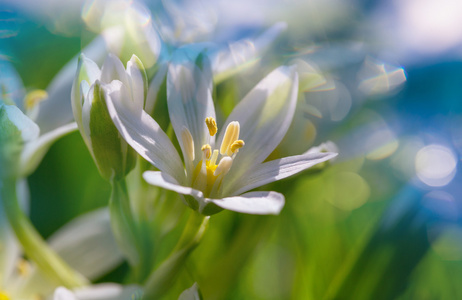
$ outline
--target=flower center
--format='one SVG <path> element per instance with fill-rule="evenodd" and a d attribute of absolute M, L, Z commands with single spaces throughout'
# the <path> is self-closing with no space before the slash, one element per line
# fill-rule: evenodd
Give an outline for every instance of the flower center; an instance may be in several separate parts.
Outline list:
<path fill-rule="evenodd" d="M 243 140 L 239 140 L 240 126 L 239 122 L 233 121 L 227 126 L 224 137 L 219 150 L 211 147 L 209 143 L 205 144 L 201 147 L 202 153 L 202 160 L 198 162 L 196 166 L 191 166 L 194 159 L 194 143 L 190 132 L 185 128 L 183 129 L 182 138 L 186 153 L 185 158 L 190 159 L 191 165 L 189 169 L 192 170 L 190 178 L 192 187 L 202 191 L 205 197 L 212 197 L 216 195 L 221 186 L 222 181 L 224 177 L 230 170 L 234 159 L 238 152 L 245 144 Z M 205 120 L 210 136 L 214 136 L 217 132 L 217 125 L 215 119 L 208 116 Z"/>

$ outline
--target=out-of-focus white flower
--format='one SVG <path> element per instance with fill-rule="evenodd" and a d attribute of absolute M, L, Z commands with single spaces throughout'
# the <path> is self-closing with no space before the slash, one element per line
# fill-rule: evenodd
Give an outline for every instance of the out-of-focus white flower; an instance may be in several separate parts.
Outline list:
<path fill-rule="evenodd" d="M 212 214 L 224 209 L 253 214 L 278 214 L 282 208 L 284 203 L 284 196 L 275 192 L 245 192 L 265 184 L 288 177 L 319 163 L 335 157 L 336 153 L 326 153 L 304 154 L 271 161 L 263 162 L 283 138 L 292 120 L 297 99 L 298 87 L 298 75 L 293 67 L 280 67 L 273 71 L 248 93 L 230 115 L 224 125 L 216 145 L 215 136 L 218 130 L 215 119 L 215 111 L 211 95 L 212 83 L 211 71 L 206 66 L 200 67 L 180 50 L 169 67 L 167 82 L 167 99 L 170 119 L 183 153 L 184 164 L 172 143 L 156 122 L 143 111 L 133 111 L 124 104 L 128 88 L 120 82 L 111 83 L 112 88 L 107 88 L 108 110 L 121 135 L 139 154 L 158 168 L 160 172 L 148 171 L 144 173 L 145 180 L 154 185 L 169 189 L 184 195 L 189 206 L 204 214 Z"/>
<path fill-rule="evenodd" d="M 176 1 L 162 1 L 162 6 L 165 11 L 157 17 L 157 23 L 160 33 L 165 41 L 174 45 L 210 40 L 210 36 L 216 28 L 217 18 L 216 12 L 212 9 L 210 5 L 196 1 L 184 1 L 181 3 L 176 3 Z"/>
<path fill-rule="evenodd" d="M 81 216 L 75 219 L 56 232 L 49 240 L 51 247 L 71 266 L 81 274 L 91 279 L 95 279 L 105 274 L 122 262 L 123 258 L 121 253 L 117 249 L 110 225 L 109 215 L 107 209 L 101 209 Z M 0 299 L 17 300 L 33 300 L 50 295 L 56 287 L 56 283 L 47 279 L 35 266 L 21 258 L 21 252 L 3 210 L 3 205 L 0 206 Z"/>
<path fill-rule="evenodd" d="M 20 158 L 24 144 L 37 139 L 39 132 L 38 126 L 31 120 L 18 108 L 14 105 L 7 105 L 0 101 L 0 179 L 17 175 L 18 171 Z"/>
<path fill-rule="evenodd" d="M 141 3 L 137 1 L 121 0 L 94 0 L 87 1 L 82 10 L 82 18 L 89 29 L 105 37 L 110 52 L 114 53 L 123 61 L 128 61 L 133 54 L 139 57 L 147 69 L 153 67 L 157 61 L 161 51 L 161 41 L 152 23 L 151 15 L 148 9 Z"/>
<path fill-rule="evenodd" d="M 64 135 L 77 129 L 77 125 L 72 121 L 73 119 L 70 101 L 70 94 L 78 57 L 76 57 L 63 67 L 54 78 L 49 85 L 46 90 L 36 90 L 31 92 L 26 95 L 21 79 L 9 62 L 4 60 L 0 61 L 0 67 L 2 71 L 0 75 L 0 102 L 11 105 L 16 105 L 32 121 L 36 123 L 40 129 L 40 135 L 27 141 L 24 145 L 21 154 L 18 172 L 20 176 L 25 177 L 34 171 L 49 148 L 51 144 Z M 85 52 L 95 60 L 100 61 L 106 53 L 106 43 L 103 37 L 98 37 L 89 45 L 85 48 Z"/>

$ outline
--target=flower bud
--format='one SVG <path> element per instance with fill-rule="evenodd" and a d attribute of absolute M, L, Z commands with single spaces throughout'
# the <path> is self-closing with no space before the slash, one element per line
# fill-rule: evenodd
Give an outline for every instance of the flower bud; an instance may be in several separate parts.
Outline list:
<path fill-rule="evenodd" d="M 109 115 L 106 105 L 105 94 L 100 82 L 96 81 L 91 87 L 83 109 L 83 121 L 84 129 L 90 141 L 92 155 L 99 170 L 104 179 L 110 180 L 114 178 L 119 179 L 123 178 L 134 166 L 136 161 L 135 153 L 120 136 Z"/>
<path fill-rule="evenodd" d="M 129 108 L 143 108 L 146 91 L 146 76 L 144 68 L 137 57 L 131 59 L 127 65 L 127 70 L 124 69 L 123 65 L 117 57 L 109 55 L 100 70 L 96 64 L 81 54 L 72 92 L 72 103 L 74 115 L 82 136 L 103 178 L 107 180 L 124 178 L 135 165 L 136 154 L 121 137 L 117 129 L 114 125 L 107 110 L 106 101 L 111 82 L 117 81 L 124 85 L 126 92 L 123 100 Z"/>

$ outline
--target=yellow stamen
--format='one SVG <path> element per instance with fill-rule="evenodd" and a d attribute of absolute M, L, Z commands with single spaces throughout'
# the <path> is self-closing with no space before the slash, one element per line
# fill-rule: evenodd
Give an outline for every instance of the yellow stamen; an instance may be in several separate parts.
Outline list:
<path fill-rule="evenodd" d="M 215 165 L 218 157 L 218 150 L 214 150 L 212 156 L 210 160 L 210 164 L 213 165 Z"/>
<path fill-rule="evenodd" d="M 37 89 L 37 90 L 32 91 L 27 94 L 24 99 L 24 105 L 25 109 L 29 110 L 31 109 L 41 102 L 48 98 L 48 93 L 44 90 Z"/>
<path fill-rule="evenodd" d="M 239 138 L 240 127 L 239 122 L 235 121 L 231 122 L 230 122 L 226 129 L 226 130 L 221 146 L 220 150 L 220 154 L 225 155 L 230 155 L 229 153 L 229 149 L 232 144 Z"/>
<path fill-rule="evenodd" d="M 218 165 L 215 170 L 213 175 L 216 176 L 217 176 L 223 173 L 224 176 L 230 169 L 232 165 L 233 160 L 231 157 L 227 157 L 227 156 L 221 159 Z"/>
<path fill-rule="evenodd" d="M 185 158 L 188 158 L 191 162 L 193 161 L 195 157 L 194 148 L 194 142 L 191 134 L 189 130 L 185 127 L 184 126 L 181 132 L 181 138 L 183 143 Z"/>
<path fill-rule="evenodd" d="M 16 266 L 20 275 L 24 277 L 26 277 L 30 272 L 30 267 L 31 269 L 30 263 L 23 259 L 21 259 L 17 262 L 17 266 Z"/>
<path fill-rule="evenodd" d="M 233 152 L 233 154 L 238 152 L 240 148 L 242 148 L 245 144 L 243 140 L 237 140 L 235 141 L 231 144 L 230 149 L 229 149 L 232 154 Z"/>
<path fill-rule="evenodd" d="M 204 144 L 206 145 L 203 145 L 201 149 L 203 152 L 206 159 L 210 159 L 210 158 L 212 154 L 212 150 L 210 145 L 208 144 Z"/>
<path fill-rule="evenodd" d="M 217 132 L 217 125 L 215 119 L 212 117 L 207 117 L 205 120 L 205 122 L 208 128 L 210 136 L 214 136 Z"/>

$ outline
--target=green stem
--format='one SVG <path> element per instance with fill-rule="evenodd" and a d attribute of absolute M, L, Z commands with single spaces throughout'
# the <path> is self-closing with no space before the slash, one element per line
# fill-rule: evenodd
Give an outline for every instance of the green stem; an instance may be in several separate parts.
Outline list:
<path fill-rule="evenodd" d="M 146 281 L 143 299 L 157 299 L 164 295 L 169 289 L 179 273 L 190 253 L 198 246 L 205 232 L 208 225 L 209 218 L 195 211 L 191 211 L 189 218 L 181 236 L 177 244 L 170 255 L 161 263 L 159 267 L 152 272 Z"/>
<path fill-rule="evenodd" d="M 112 229 L 119 247 L 125 255 L 135 274 L 136 280 L 140 279 L 142 271 L 142 247 L 141 243 L 144 237 L 138 235 L 139 229 L 133 213 L 125 179 L 112 181 L 112 191 L 109 205 Z"/>
<path fill-rule="evenodd" d="M 48 245 L 34 227 L 29 219 L 20 208 L 16 193 L 16 178 L 4 178 L 0 183 L 1 196 L 6 214 L 19 242 L 20 242 L 25 253 L 31 260 L 35 262 L 41 271 L 58 284 L 70 288 L 80 287 L 88 284 L 87 279 L 73 269 L 60 257 Z"/>

